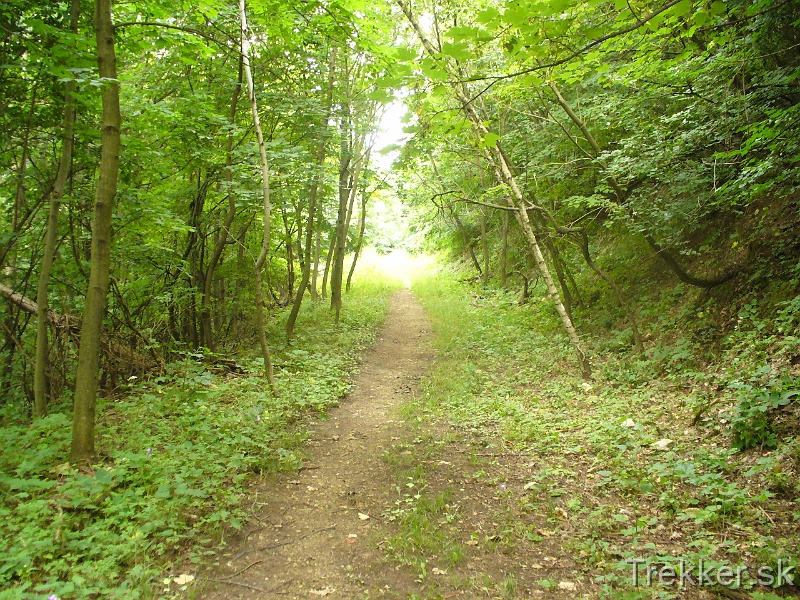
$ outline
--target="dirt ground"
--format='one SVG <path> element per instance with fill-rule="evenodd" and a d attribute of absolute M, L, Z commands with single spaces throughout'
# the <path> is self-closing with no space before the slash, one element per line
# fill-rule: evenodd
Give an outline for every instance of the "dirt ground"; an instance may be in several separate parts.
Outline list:
<path fill-rule="evenodd" d="M 545 521 L 523 510 L 519 499 L 534 465 L 525 457 L 480 446 L 487 443 L 442 424 L 412 424 L 400 417 L 400 408 L 419 393 L 419 382 L 434 359 L 430 325 L 422 308 L 412 293 L 403 289 L 392 296 L 388 317 L 375 345 L 365 357 L 351 393 L 327 418 L 311 424 L 309 460 L 301 471 L 269 479 L 253 490 L 254 504 L 259 507 L 242 536 L 221 556 L 219 568 L 198 578 L 206 587 L 198 596 L 204 600 L 280 598 L 505 598 L 528 597 L 567 598 L 591 597 L 583 575 Z M 422 532 L 416 550 L 398 552 L 391 540 L 403 542 L 403 530 L 394 519 L 416 490 L 406 490 L 408 472 L 424 472 L 424 494 L 446 503 Z M 437 544 L 425 545 L 426 535 L 437 536 Z M 554 584 L 544 590 L 539 582 L 546 578 Z M 539 540 L 535 546 L 526 541 L 526 534 Z"/>
<path fill-rule="evenodd" d="M 415 393 L 420 378 L 435 355 L 429 345 L 430 329 L 422 308 L 408 290 L 393 294 L 388 317 L 373 349 L 365 356 L 351 393 L 341 406 L 330 411 L 328 419 L 315 422 L 310 433 L 310 460 L 300 472 L 277 477 L 257 490 L 260 508 L 243 539 L 223 559 L 222 568 L 206 578 L 213 584 L 201 598 L 209 600 L 276 597 L 291 598 L 356 598 L 390 594 L 399 598 L 419 588 L 411 574 L 388 563 L 376 543 L 383 525 L 381 515 L 391 501 L 395 483 L 392 470 L 380 456 L 402 435 L 403 425 L 396 408 Z"/>

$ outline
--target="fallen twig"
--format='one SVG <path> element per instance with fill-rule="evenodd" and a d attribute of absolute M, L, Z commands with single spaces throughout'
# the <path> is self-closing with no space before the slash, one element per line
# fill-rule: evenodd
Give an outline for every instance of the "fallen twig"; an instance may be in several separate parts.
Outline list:
<path fill-rule="evenodd" d="M 301 536 L 294 540 L 291 540 L 274 544 L 260 548 L 258 548 L 259 551 L 263 551 L 273 549 L 284 546 L 293 544 L 298 542 L 306 538 L 321 532 L 328 531 L 336 528 L 336 525 L 331 525 L 331 526 L 313 531 L 305 534 Z"/>
<path fill-rule="evenodd" d="M 275 594 L 279 593 L 281 594 L 285 593 L 276 591 L 294 581 L 293 579 L 288 580 L 268 590 L 252 585 L 228 579 L 223 579 L 207 578 L 206 581 L 210 581 L 242 587 L 267 594 Z M 244 572 L 242 570 L 238 573 Z M 263 562 L 262 560 L 257 562 Z"/>
<path fill-rule="evenodd" d="M 207 580 L 210 581 L 242 587 L 263 593 L 270 593 L 270 592 L 262 588 L 248 584 L 232 580 L 211 578 Z"/>
<path fill-rule="evenodd" d="M 752 600 L 753 598 L 751 595 L 724 587 L 720 587 L 713 590 L 718 594 L 724 596 L 733 600 Z"/>
<path fill-rule="evenodd" d="M 267 559 L 261 559 L 252 563 L 236 572 L 229 576 L 230 577 L 232 578 L 237 576 L 243 573 L 251 568 L 256 565 L 264 562 Z"/>

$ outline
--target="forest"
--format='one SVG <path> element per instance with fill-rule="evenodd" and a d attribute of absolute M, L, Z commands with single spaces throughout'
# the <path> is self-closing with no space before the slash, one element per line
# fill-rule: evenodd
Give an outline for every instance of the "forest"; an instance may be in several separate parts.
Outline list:
<path fill-rule="evenodd" d="M 221 571 L 224 552 L 246 542 L 260 521 L 257 494 L 312 471 L 315 422 L 346 409 L 385 330 L 419 304 L 430 321 L 397 344 L 431 349 L 392 410 L 405 425 L 364 451 L 364 465 L 381 464 L 386 506 L 352 509 L 373 527 L 368 543 L 376 562 L 355 591 L 338 582 L 338 597 L 755 598 L 797 597 L 800 578 L 800 15 L 796 0 L 471 0 L 469 5 L 447 0 L 252 0 L 169 3 L 158 0 L 6 0 L 0 7 L 0 514 L 0 599 L 201 597 L 216 584 L 241 593 L 266 590 Z M 687 562 L 712 564 L 717 578 L 681 589 L 660 576 Z M 780 575 L 723 582 L 724 570 L 739 565 Z M 285 594 L 335 594 L 319 582 Z M 649 585 L 632 580 L 640 563 Z"/>

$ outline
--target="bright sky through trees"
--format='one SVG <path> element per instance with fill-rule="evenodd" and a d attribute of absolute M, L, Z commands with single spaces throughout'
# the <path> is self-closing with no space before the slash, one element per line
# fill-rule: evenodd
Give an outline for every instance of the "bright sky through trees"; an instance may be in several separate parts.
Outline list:
<path fill-rule="evenodd" d="M 399 156 L 399 149 L 410 136 L 402 131 L 405 125 L 403 121 L 407 114 L 407 107 L 402 101 L 396 100 L 387 105 L 379 123 L 375 145 L 374 163 L 381 170 L 387 172 L 391 169 L 391 163 Z M 385 149 L 395 146 L 399 147 L 385 153 Z"/>

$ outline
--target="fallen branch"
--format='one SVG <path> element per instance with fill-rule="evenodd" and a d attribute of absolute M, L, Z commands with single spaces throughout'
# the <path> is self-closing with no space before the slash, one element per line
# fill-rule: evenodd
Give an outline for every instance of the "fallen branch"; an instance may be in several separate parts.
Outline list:
<path fill-rule="evenodd" d="M 232 578 L 237 576 L 245 572 L 254 566 L 255 566 L 262 563 L 267 559 L 261 559 L 252 563 L 236 572 L 229 576 L 230 577 Z"/>
<path fill-rule="evenodd" d="M 205 578 L 206 581 L 209 581 L 242 587 L 267 594 L 283 594 L 286 592 L 278 592 L 279 589 L 294 581 L 293 579 L 288 580 L 268 590 L 256 586 L 233 580 L 225 579 Z"/>
<path fill-rule="evenodd" d="M 162 366 L 158 359 L 144 355 L 104 335 L 101 339 L 101 343 L 106 359 L 113 357 L 112 363 L 116 366 L 123 365 L 128 372 L 132 366 L 135 371 L 143 373 L 150 371 Z M 66 331 L 72 340 L 77 343 L 80 337 L 81 329 L 81 322 L 79 318 L 60 314 L 48 309 L 47 314 L 47 322 L 57 328 Z M 38 314 L 38 306 L 35 301 L 5 285 L 0 283 L 0 296 L 24 311 L 35 316 Z M 224 365 L 231 370 L 234 370 L 228 364 Z"/>
<path fill-rule="evenodd" d="M 29 314 L 37 315 L 38 309 L 37 303 L 33 300 L 5 285 L 0 282 L 0 296 Z M 47 310 L 47 322 L 59 328 L 65 328 L 72 330 L 79 331 L 79 324 L 77 320 L 73 320 L 67 316 L 58 314 L 51 310 Z"/>

